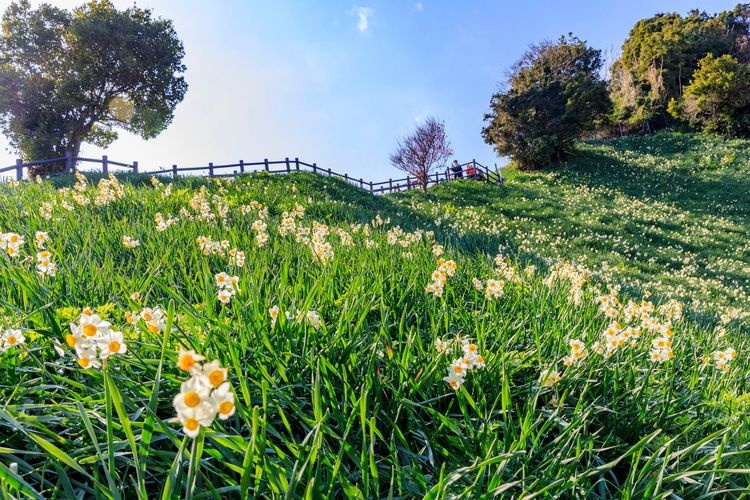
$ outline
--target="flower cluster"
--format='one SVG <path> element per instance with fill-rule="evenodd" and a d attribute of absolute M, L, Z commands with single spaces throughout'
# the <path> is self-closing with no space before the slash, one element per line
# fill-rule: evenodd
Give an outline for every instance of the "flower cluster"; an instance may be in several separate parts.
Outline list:
<path fill-rule="evenodd" d="M 18 234 L 12 232 L 0 234 L 0 249 L 5 250 L 8 256 L 13 257 L 18 257 L 20 254 L 20 250 L 23 245 L 25 241 L 24 237 Z"/>
<path fill-rule="evenodd" d="M 322 325 L 322 320 L 319 314 L 314 310 L 309 310 L 305 313 L 294 308 L 285 312 L 286 321 L 290 322 L 294 321 L 299 324 L 306 320 L 314 329 L 319 330 Z M 278 305 L 276 305 L 268 309 L 271 320 L 271 324 L 272 328 L 275 327 L 281 311 Z"/>
<path fill-rule="evenodd" d="M 42 250 L 46 249 L 47 242 L 49 241 L 49 233 L 41 231 L 37 231 L 35 234 L 35 243 L 38 249 Z"/>
<path fill-rule="evenodd" d="M 109 174 L 108 178 L 100 180 L 97 186 L 98 190 L 93 203 L 98 206 L 104 206 L 114 201 L 124 199 L 125 195 L 124 188 L 113 174 Z"/>
<path fill-rule="evenodd" d="M 128 324 L 135 325 L 142 319 L 148 331 L 154 334 L 165 331 L 167 318 L 165 312 L 159 305 L 153 308 L 145 307 L 139 312 L 132 312 L 128 311 L 125 313 L 125 317 Z"/>
<path fill-rule="evenodd" d="M 581 266 L 576 266 L 568 262 L 557 262 L 551 266 L 549 273 L 543 282 L 546 286 L 550 287 L 556 282 L 568 282 L 570 286 L 568 300 L 575 305 L 581 305 L 584 293 L 583 289 L 587 279 L 588 272 Z"/>
<path fill-rule="evenodd" d="M 22 344 L 25 342 L 25 337 L 20 329 L 6 329 L 0 337 L 0 353 L 5 351 L 14 346 Z"/>
<path fill-rule="evenodd" d="M 75 349 L 78 359 L 78 364 L 84 369 L 101 367 L 103 362 L 115 354 L 123 354 L 128 350 L 122 333 L 111 329 L 111 324 L 103 319 L 89 308 L 85 308 L 78 319 L 78 324 L 70 323 L 70 333 L 66 335 L 66 342 L 70 347 Z"/>
<path fill-rule="evenodd" d="M 156 232 L 162 232 L 164 231 L 178 222 L 179 222 L 179 218 L 175 217 L 168 213 L 166 220 L 163 215 L 159 212 L 155 213 Z"/>
<path fill-rule="evenodd" d="M 453 390 L 457 390 L 462 386 L 469 371 L 486 366 L 484 357 L 479 353 L 477 345 L 464 338 L 458 338 L 455 342 L 455 348 L 460 346 L 461 350 L 461 355 L 453 360 L 448 368 L 448 375 L 442 379 L 447 382 Z M 446 342 L 439 338 L 435 342 L 435 346 L 438 352 L 447 352 L 451 346 L 451 342 Z"/>
<path fill-rule="evenodd" d="M 42 250 L 37 253 L 37 263 L 36 267 L 39 273 L 43 276 L 55 277 L 57 268 L 55 263 L 51 262 L 51 253 L 47 250 Z"/>
<path fill-rule="evenodd" d="M 503 295 L 504 291 L 505 282 L 503 280 L 487 279 L 486 283 L 485 292 L 485 298 L 489 299 L 492 298 L 499 298 Z"/>
<path fill-rule="evenodd" d="M 313 222 L 312 235 L 310 246 L 314 258 L 324 265 L 325 265 L 334 258 L 334 252 L 331 243 L 326 241 L 326 238 L 329 233 L 329 226 L 317 222 Z"/>
<path fill-rule="evenodd" d="M 718 350 L 714 352 L 713 357 L 716 368 L 726 371 L 728 370 L 732 361 L 737 358 L 737 352 L 731 347 L 724 350 Z"/>
<path fill-rule="evenodd" d="M 256 240 L 259 247 L 264 246 L 268 240 L 267 223 L 260 219 L 255 221 L 252 225 L 252 229 L 256 232 Z"/>
<path fill-rule="evenodd" d="M 215 283 L 218 288 L 217 297 L 220 302 L 224 304 L 229 303 L 234 296 L 240 291 L 239 286 L 239 276 L 229 276 L 226 272 L 222 272 L 215 275 Z"/>
<path fill-rule="evenodd" d="M 561 379 L 560 373 L 555 369 L 546 369 L 541 372 L 539 381 L 543 387 L 551 387 L 558 383 Z"/>
<path fill-rule="evenodd" d="M 571 354 L 563 358 L 563 363 L 567 368 L 576 364 L 581 360 L 588 356 L 588 352 L 585 345 L 582 341 L 575 339 L 569 340 L 569 345 L 571 350 Z"/>
<path fill-rule="evenodd" d="M 173 399 L 173 405 L 177 414 L 177 419 L 183 426 L 184 433 L 194 439 L 199 433 L 201 427 L 210 427 L 217 416 L 222 420 L 226 420 L 234 414 L 236 410 L 234 396 L 227 378 L 227 369 L 221 367 L 218 361 L 201 364 L 206 358 L 191 351 L 180 349 L 177 364 L 178 368 L 189 373 L 191 378 L 181 384 L 180 391 Z"/>
<path fill-rule="evenodd" d="M 672 343 L 670 338 L 666 336 L 661 336 L 656 338 L 652 342 L 652 348 L 650 352 L 650 361 L 662 363 L 673 358 Z"/>
<path fill-rule="evenodd" d="M 444 287 L 447 277 L 452 277 L 455 273 L 457 267 L 455 261 L 451 260 L 447 260 L 440 258 L 437 262 L 437 267 L 431 275 L 432 281 L 426 285 L 425 290 L 426 293 L 431 293 L 437 297 L 442 297 L 444 291 Z"/>
<path fill-rule="evenodd" d="M 122 243 L 125 248 L 132 249 L 137 247 L 140 245 L 140 241 L 131 237 L 127 235 L 123 235 Z"/>

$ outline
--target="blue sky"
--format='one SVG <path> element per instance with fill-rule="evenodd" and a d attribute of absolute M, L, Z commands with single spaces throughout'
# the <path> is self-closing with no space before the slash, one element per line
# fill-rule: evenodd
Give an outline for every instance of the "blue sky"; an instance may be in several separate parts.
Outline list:
<path fill-rule="evenodd" d="M 388 162 L 397 139 L 413 131 L 416 122 L 430 114 L 444 120 L 457 160 L 467 161 L 473 158 L 486 165 L 505 164 L 482 139 L 480 133 L 491 96 L 505 78 L 506 70 L 531 43 L 572 33 L 602 51 L 607 59 L 616 54 L 635 21 L 662 12 L 681 12 L 697 8 L 711 13 L 732 8 L 738 1 L 683 1 L 491 1 L 349 1 L 137 0 L 137 6 L 151 8 L 157 16 L 171 19 L 185 46 L 189 88 L 185 100 L 177 107 L 172 125 L 157 138 L 146 141 L 125 132 L 106 152 L 86 144 L 81 154 L 97 157 L 104 153 L 119 161 L 138 160 L 144 170 L 173 165 L 189 166 L 294 157 L 371 181 L 401 176 Z M 8 142 L 0 135 L 0 166 L 14 163 L 15 154 L 7 151 Z M 80 0 L 48 0 L 55 5 L 68 8 L 81 4 Z M 132 0 L 113 0 L 120 9 L 134 4 Z"/>

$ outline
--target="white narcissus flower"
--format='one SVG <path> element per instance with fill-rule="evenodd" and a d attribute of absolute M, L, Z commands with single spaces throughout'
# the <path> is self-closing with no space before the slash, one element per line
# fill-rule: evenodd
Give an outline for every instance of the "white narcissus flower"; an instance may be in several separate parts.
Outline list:
<path fill-rule="evenodd" d="M 306 317 L 308 321 L 316 330 L 320 329 L 320 328 L 322 324 L 321 319 L 317 312 L 313 310 L 309 310 L 306 315 Z"/>
<path fill-rule="evenodd" d="M 123 354 L 127 351 L 127 347 L 122 332 L 116 331 L 110 331 L 109 336 L 100 338 L 97 342 L 100 352 L 101 359 L 105 359 L 114 354 Z"/>
<path fill-rule="evenodd" d="M 269 314 L 271 318 L 272 324 L 272 326 L 274 326 L 278 318 L 278 317 L 280 310 L 278 305 L 276 305 L 271 308 L 269 308 Z"/>
<path fill-rule="evenodd" d="M 205 357 L 198 354 L 191 350 L 186 350 L 180 347 L 178 357 L 177 365 L 181 370 L 192 373 L 195 370 L 200 370 L 201 368 L 199 363 L 205 359 Z"/>
<path fill-rule="evenodd" d="M 187 381 L 182 383 L 180 391 L 173 399 L 173 404 L 177 412 L 180 413 L 186 409 L 191 408 L 195 408 L 208 401 L 211 388 L 210 384 L 204 375 L 194 375 Z"/>
<path fill-rule="evenodd" d="M 227 368 L 222 368 L 218 360 L 216 360 L 204 365 L 202 369 L 202 374 L 208 381 L 211 387 L 215 389 L 221 386 L 226 381 L 227 375 Z"/>
<path fill-rule="evenodd" d="M 463 377 L 451 371 L 447 376 L 443 378 L 451 387 L 452 389 L 457 390 L 460 388 L 464 381 Z"/>
<path fill-rule="evenodd" d="M 183 410 L 178 412 L 178 419 L 183 425 L 183 430 L 188 437 L 194 438 L 200 433 L 200 427 L 209 427 L 213 422 L 216 413 L 215 409 L 211 403 L 207 401 L 193 407 L 187 407 Z"/>
<path fill-rule="evenodd" d="M 217 296 L 218 300 L 222 303 L 225 304 L 229 303 L 234 295 L 234 292 L 230 289 L 223 289 L 218 291 Z"/>
<path fill-rule="evenodd" d="M 69 325 L 74 336 L 82 338 L 86 340 L 94 340 L 97 338 L 108 335 L 111 324 L 109 322 L 102 320 L 97 314 L 84 314 L 86 313 L 80 315 L 80 320 L 78 325 L 73 324 Z"/>
<path fill-rule="evenodd" d="M 221 420 L 226 420 L 235 413 L 236 409 L 234 402 L 234 394 L 230 390 L 230 384 L 226 382 L 212 392 L 211 398 Z"/>
<path fill-rule="evenodd" d="M 3 333 L 1 338 L 0 347 L 3 350 L 16 345 L 23 344 L 25 341 L 25 337 L 21 330 L 9 329 Z"/>
<path fill-rule="evenodd" d="M 85 369 L 92 368 L 100 368 L 101 364 L 97 358 L 95 348 L 82 348 L 77 346 L 76 351 L 79 358 L 77 362 L 81 367 Z"/>

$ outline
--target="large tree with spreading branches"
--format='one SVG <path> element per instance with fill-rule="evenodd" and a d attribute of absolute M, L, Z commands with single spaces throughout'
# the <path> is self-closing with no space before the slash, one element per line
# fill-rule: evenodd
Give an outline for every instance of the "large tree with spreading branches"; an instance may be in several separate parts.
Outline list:
<path fill-rule="evenodd" d="M 33 10 L 28 0 L 20 0 L 11 4 L 5 11 L 0 29 L 0 127 L 14 148 L 28 161 L 63 156 L 67 153 L 78 156 L 82 143 L 87 142 L 104 148 L 116 139 L 118 128 L 152 139 L 166 128 L 172 120 L 175 107 L 184 97 L 187 87 L 184 77 L 184 48 L 170 21 L 153 17 L 151 11 L 134 7 L 119 12 L 109 0 L 93 0 L 70 11 L 44 4 Z"/>

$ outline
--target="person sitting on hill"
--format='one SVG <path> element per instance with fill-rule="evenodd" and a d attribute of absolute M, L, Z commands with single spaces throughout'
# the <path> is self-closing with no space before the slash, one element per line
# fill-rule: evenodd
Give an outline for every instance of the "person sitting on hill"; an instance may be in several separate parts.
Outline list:
<path fill-rule="evenodd" d="M 477 177 L 476 168 L 475 168 L 473 163 L 471 163 L 467 165 L 466 171 L 467 177 L 471 179 L 475 179 Z"/>
<path fill-rule="evenodd" d="M 457 160 L 452 161 L 451 170 L 453 173 L 454 179 L 456 179 L 463 178 L 462 169 Z"/>

